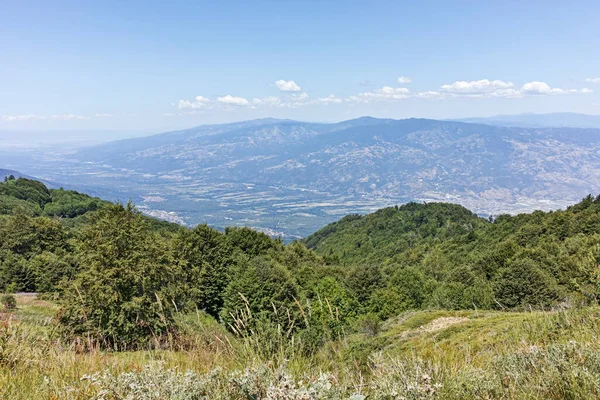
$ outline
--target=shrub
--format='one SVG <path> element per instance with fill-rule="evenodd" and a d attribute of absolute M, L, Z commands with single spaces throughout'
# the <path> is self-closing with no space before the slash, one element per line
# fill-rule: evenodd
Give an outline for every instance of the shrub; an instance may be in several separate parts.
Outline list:
<path fill-rule="evenodd" d="M 494 290 L 496 298 L 502 306 L 511 308 L 530 305 L 537 306 L 546 307 L 552 304 L 559 298 L 560 294 L 559 288 L 555 279 L 551 274 L 537 266 L 535 262 L 527 258 L 523 258 L 511 262 L 497 273 L 494 283 Z"/>
<path fill-rule="evenodd" d="M 391 288 L 377 289 L 372 294 L 368 306 L 368 311 L 377 315 L 382 319 L 386 319 L 399 314 L 404 311 L 410 308 L 412 304 L 410 300 L 405 294 L 401 293 L 395 288 L 389 287 Z"/>
<path fill-rule="evenodd" d="M 223 307 L 220 314 L 222 321 L 235 330 L 246 330 L 250 328 L 240 321 L 241 316 L 252 321 L 267 319 L 283 326 L 285 330 L 291 329 L 299 319 L 299 310 L 295 302 L 300 296 L 299 288 L 288 270 L 279 264 L 268 258 L 258 257 L 246 262 L 241 262 L 233 268 L 230 280 L 223 294 Z"/>
<path fill-rule="evenodd" d="M 122 373 L 118 375 L 114 375 L 108 371 L 85 376 L 81 379 L 87 383 L 86 399 L 91 391 L 97 393 L 91 398 L 97 400 L 118 399 L 160 400 L 165 399 L 185 400 L 208 399 L 218 400 L 271 399 L 324 399 L 340 400 L 349 398 L 347 388 L 332 384 L 332 377 L 326 374 L 311 376 L 297 382 L 285 369 L 271 370 L 263 366 L 246 368 L 242 371 L 225 372 L 219 368 L 203 375 L 190 371 L 184 373 L 171 369 L 165 369 L 158 365 L 150 365 L 139 371 Z M 75 392 L 76 388 L 69 387 L 64 393 Z"/>
<path fill-rule="evenodd" d="M 16 309 L 17 305 L 16 299 L 14 295 L 10 294 L 5 294 L 7 295 L 3 295 L 0 299 L 0 301 L 3 305 L 5 309 L 9 310 Z"/>
<path fill-rule="evenodd" d="M 356 325 L 357 330 L 369 337 L 373 337 L 377 335 L 380 331 L 381 327 L 381 321 L 379 317 L 375 314 L 369 313 L 370 314 L 361 315 L 357 320 L 355 325 Z"/>

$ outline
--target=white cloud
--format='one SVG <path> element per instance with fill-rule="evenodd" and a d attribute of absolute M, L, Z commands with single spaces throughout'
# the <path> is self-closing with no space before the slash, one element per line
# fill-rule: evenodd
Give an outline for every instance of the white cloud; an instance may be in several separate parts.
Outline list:
<path fill-rule="evenodd" d="M 71 114 L 57 115 L 53 115 L 49 117 L 32 114 L 27 114 L 23 115 L 9 116 L 6 115 L 2 116 L 2 120 L 7 122 L 24 121 L 49 120 L 60 120 L 64 121 L 73 120 L 89 120 L 90 118 L 86 116 L 82 116 Z"/>
<path fill-rule="evenodd" d="M 381 88 L 379 92 L 386 95 L 406 95 L 410 93 L 409 89 L 405 88 L 394 88 L 386 86 L 382 88 Z"/>
<path fill-rule="evenodd" d="M 524 84 L 520 91 L 524 94 L 531 95 L 553 95 L 564 94 L 585 93 L 589 93 L 594 92 L 588 88 L 578 89 L 569 89 L 553 88 L 549 86 L 546 82 L 534 81 Z"/>
<path fill-rule="evenodd" d="M 252 101 L 252 105 L 257 106 L 264 106 L 279 107 L 283 105 L 283 104 L 280 98 L 275 96 L 266 96 L 268 97 L 258 98 L 254 98 Z"/>
<path fill-rule="evenodd" d="M 423 99 L 438 99 L 444 96 L 440 93 L 436 91 L 424 91 L 426 92 L 422 92 L 416 93 L 415 97 Z"/>
<path fill-rule="evenodd" d="M 535 81 L 524 84 L 520 91 L 526 94 L 551 94 L 553 90 L 547 83 L 538 81 Z"/>
<path fill-rule="evenodd" d="M 487 79 L 481 79 L 483 80 L 471 81 L 456 81 L 451 84 L 442 85 L 440 89 L 441 92 L 457 95 L 469 95 L 476 96 L 489 95 L 502 90 L 510 89 L 514 87 L 514 83 L 500 80 L 495 80 L 491 81 Z"/>
<path fill-rule="evenodd" d="M 291 95 L 292 98 L 299 101 L 304 101 L 308 99 L 309 95 L 305 93 L 301 93 L 299 94 L 295 94 Z"/>
<path fill-rule="evenodd" d="M 475 81 L 457 81 L 451 84 L 441 85 L 439 93 L 453 97 L 474 97 L 478 98 L 487 97 L 516 98 L 522 97 L 528 95 L 551 95 L 575 93 L 591 93 L 592 91 L 586 88 L 582 89 L 563 89 L 550 87 L 547 83 L 539 81 L 535 81 L 524 84 L 520 89 L 513 88 L 515 85 L 511 82 L 499 80 L 493 80 L 484 79 Z"/>
<path fill-rule="evenodd" d="M 315 105 L 323 105 L 347 103 L 367 103 L 381 101 L 393 101 L 407 99 L 436 100 L 451 98 L 517 98 L 533 95 L 582 94 L 594 92 L 589 88 L 575 89 L 552 88 L 547 83 L 539 81 L 527 82 L 518 89 L 511 81 L 482 79 L 470 81 L 456 81 L 450 84 L 443 85 L 437 90 L 428 90 L 420 92 L 411 92 L 407 87 L 400 87 L 384 86 L 378 89 L 364 92 L 344 98 L 340 98 L 334 94 L 324 97 L 312 99 L 293 81 L 280 80 L 275 82 L 280 91 L 289 93 L 285 93 L 280 96 L 255 97 L 250 99 L 229 95 L 225 95 L 212 100 L 202 96 L 197 96 L 192 100 L 181 100 L 177 103 L 171 103 L 181 109 L 188 109 L 192 111 L 181 113 L 168 113 L 164 115 L 186 115 L 199 112 L 198 109 L 221 111 L 227 110 L 234 106 L 254 109 L 279 107 L 284 108 L 292 108 Z M 3 117 L 6 120 L 45 118 L 33 115 L 17 117 Z M 65 119 L 80 119 L 85 118 L 71 115 L 60 116 Z M 399 77 L 397 82 L 410 83 L 410 79 L 406 77 Z M 110 116 L 110 114 L 96 114 L 96 116 Z"/>
<path fill-rule="evenodd" d="M 333 94 L 330 94 L 329 96 L 322 98 L 316 99 L 314 103 L 319 104 L 327 105 L 330 104 L 339 104 L 343 102 L 343 100 Z"/>
<path fill-rule="evenodd" d="M 302 90 L 293 80 L 288 81 L 282 80 L 278 80 L 274 83 L 278 89 L 283 92 L 298 92 Z"/>
<path fill-rule="evenodd" d="M 193 101 L 187 100 L 179 100 L 178 104 L 177 105 L 179 109 L 196 109 L 205 108 L 209 105 L 210 101 L 208 98 L 201 96 L 196 96 Z"/>
<path fill-rule="evenodd" d="M 10 116 L 6 115 L 2 116 L 2 120 L 8 122 L 23 121 L 44 120 L 48 117 L 31 114 L 25 114 L 27 115 L 22 115 Z"/>
<path fill-rule="evenodd" d="M 404 99 L 410 97 L 410 90 L 406 88 L 396 88 L 385 86 L 380 89 L 368 92 L 359 93 L 358 95 L 354 96 L 350 96 L 346 101 L 357 102 L 365 102 L 381 100 L 393 100 Z"/>
<path fill-rule="evenodd" d="M 408 84 L 412 83 L 412 79 L 408 78 L 408 77 L 401 76 L 397 78 L 397 82 L 400 84 Z"/>
<path fill-rule="evenodd" d="M 115 117 L 115 115 L 108 113 L 99 113 L 95 114 L 96 117 L 103 118 L 108 118 Z"/>
<path fill-rule="evenodd" d="M 239 97 L 228 95 L 222 97 L 218 97 L 217 100 L 218 102 L 223 104 L 237 106 L 250 106 L 251 104 L 248 100 L 242 97 Z"/>
<path fill-rule="evenodd" d="M 89 118 L 90 117 L 76 115 L 72 114 L 65 114 L 63 115 L 53 115 L 52 114 L 51 119 L 56 120 L 61 120 L 65 121 L 70 120 L 88 120 Z"/>
<path fill-rule="evenodd" d="M 597 78 L 589 78 L 585 79 L 585 82 L 589 83 L 600 84 L 600 77 L 595 77 Z"/>

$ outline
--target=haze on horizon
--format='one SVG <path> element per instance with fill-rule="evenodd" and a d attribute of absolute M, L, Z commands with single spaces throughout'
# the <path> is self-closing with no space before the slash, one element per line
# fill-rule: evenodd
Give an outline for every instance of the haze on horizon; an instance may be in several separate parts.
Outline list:
<path fill-rule="evenodd" d="M 0 45 L 3 61 L 0 65 L 0 131 L 29 133 L 42 131 L 65 132 L 83 130 L 87 132 L 112 131 L 111 139 L 192 127 L 198 125 L 269 117 L 328 122 L 345 120 L 367 115 L 383 118 L 416 117 L 446 119 L 525 113 L 573 112 L 600 115 L 600 54 L 600 26 L 597 22 L 600 5 L 596 2 L 456 2 L 436 1 L 415 3 L 386 1 L 362 2 L 270 2 L 202 2 L 180 1 L 173 4 L 133 1 L 125 3 L 110 1 L 95 4 L 61 1 L 28 3 L 14 2 L 4 4 L 0 16 Z"/>

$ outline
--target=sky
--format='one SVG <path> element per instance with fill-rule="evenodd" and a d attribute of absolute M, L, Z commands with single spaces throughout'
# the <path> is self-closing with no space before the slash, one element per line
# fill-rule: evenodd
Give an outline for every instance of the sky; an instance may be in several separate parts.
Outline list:
<path fill-rule="evenodd" d="M 0 0 L 0 130 L 111 130 L 127 132 L 156 132 L 205 124 L 268 117 L 289 118 L 307 121 L 338 121 L 367 115 L 391 118 L 457 118 L 521 113 L 574 112 L 600 115 L 600 1 L 352 1 L 264 1 L 110 1 L 42 1 Z"/>

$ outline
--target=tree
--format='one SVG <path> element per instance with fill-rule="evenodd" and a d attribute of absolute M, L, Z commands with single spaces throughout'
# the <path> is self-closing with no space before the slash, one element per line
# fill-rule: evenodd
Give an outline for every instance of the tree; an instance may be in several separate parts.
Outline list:
<path fill-rule="evenodd" d="M 267 253 L 272 250 L 284 250 L 280 240 L 274 240 L 264 233 L 256 231 L 246 227 L 233 227 L 225 229 L 226 236 L 233 247 L 237 248 L 246 254 L 251 257 L 268 254 Z"/>
<path fill-rule="evenodd" d="M 199 225 L 191 231 L 187 230 L 180 232 L 174 241 L 174 258 L 185 274 L 188 287 L 187 298 L 201 309 L 205 309 L 209 314 L 217 318 L 222 307 L 223 302 L 222 295 L 227 284 L 228 272 L 234 261 L 232 254 L 233 249 L 225 235 L 205 225 Z"/>
<path fill-rule="evenodd" d="M 406 308 L 420 308 L 431 292 L 431 286 L 421 270 L 413 267 L 402 267 L 392 276 L 391 285 L 405 300 L 408 307 Z"/>
<path fill-rule="evenodd" d="M 371 295 L 367 308 L 367 312 L 376 314 L 380 319 L 386 319 L 394 316 L 412 307 L 413 303 L 406 295 L 406 294 L 399 291 L 393 287 L 386 287 L 388 288 L 376 289 Z"/>
<path fill-rule="evenodd" d="M 281 325 L 287 330 L 298 321 L 299 310 L 294 300 L 300 297 L 299 288 L 287 269 L 269 258 L 257 257 L 252 259 L 240 262 L 233 268 L 230 281 L 223 295 L 223 307 L 220 314 L 222 321 L 229 325 L 234 326 L 239 315 L 249 313 L 255 321 L 264 318 Z"/>
<path fill-rule="evenodd" d="M 559 298 L 560 292 L 555 279 L 551 274 L 538 267 L 534 261 L 526 258 L 521 258 L 510 262 L 505 268 L 499 270 L 494 280 L 494 294 L 498 302 L 504 307 L 511 308 L 528 305 L 546 307 L 550 305 Z"/>
<path fill-rule="evenodd" d="M 364 265 L 360 264 L 351 268 L 346 279 L 347 285 L 353 292 L 359 302 L 363 305 L 367 303 L 372 293 L 376 290 L 385 286 L 383 277 L 379 266 L 375 264 L 370 264 Z"/>
<path fill-rule="evenodd" d="M 172 329 L 174 314 L 181 305 L 181 294 L 177 289 L 182 280 L 182 275 L 177 267 L 172 264 L 166 249 L 155 243 L 141 214 L 129 203 L 111 205 L 102 209 L 91 218 L 90 225 L 84 229 L 79 245 L 82 263 L 86 267 L 64 291 L 62 301 L 64 309 L 59 321 L 63 324 L 63 333 L 69 337 L 88 337 L 103 346 L 119 349 L 136 348 L 149 343 Z"/>

